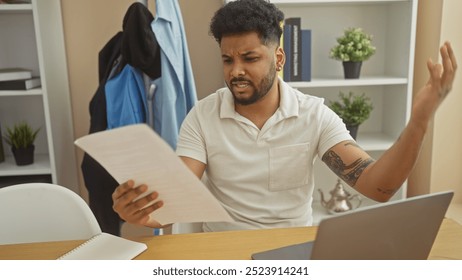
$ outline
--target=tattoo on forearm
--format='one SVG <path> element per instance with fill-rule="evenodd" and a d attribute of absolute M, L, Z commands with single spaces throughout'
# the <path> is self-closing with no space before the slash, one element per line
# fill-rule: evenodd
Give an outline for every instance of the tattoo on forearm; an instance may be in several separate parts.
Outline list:
<path fill-rule="evenodd" d="M 350 146 L 348 145 L 353 146 L 359 148 L 361 147 L 355 142 L 351 141 L 347 142 L 343 145 L 346 146 Z"/>
<path fill-rule="evenodd" d="M 352 163 L 348 165 L 345 164 L 340 157 L 334 151 L 330 150 L 330 151 L 326 152 L 322 159 L 329 167 L 334 173 L 351 186 L 355 186 L 356 182 L 366 167 L 375 161 L 371 158 L 364 159 L 363 158 L 359 158 Z"/>
<path fill-rule="evenodd" d="M 378 187 L 377 190 L 378 192 L 388 195 L 392 196 L 397 190 L 398 189 L 386 189 Z"/>

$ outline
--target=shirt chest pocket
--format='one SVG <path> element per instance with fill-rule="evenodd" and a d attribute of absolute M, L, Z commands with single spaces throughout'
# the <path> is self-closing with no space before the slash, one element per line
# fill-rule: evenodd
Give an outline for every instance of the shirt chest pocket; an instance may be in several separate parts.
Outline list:
<path fill-rule="evenodd" d="M 310 163 L 311 163 L 309 150 L 310 146 L 310 143 L 303 143 L 294 145 L 271 148 L 269 152 L 269 191 L 280 191 L 302 187 L 303 186 L 309 184 L 310 176 Z"/>

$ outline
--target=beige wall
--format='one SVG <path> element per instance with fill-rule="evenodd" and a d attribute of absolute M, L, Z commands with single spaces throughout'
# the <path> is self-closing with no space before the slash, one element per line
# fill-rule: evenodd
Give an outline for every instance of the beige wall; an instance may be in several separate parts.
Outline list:
<path fill-rule="evenodd" d="M 455 196 L 453 202 L 462 204 L 462 149 L 459 143 L 462 143 L 462 126 L 460 122 L 462 118 L 462 110 L 458 109 L 462 101 L 462 81 L 459 70 L 452 92 L 441 106 L 435 116 L 434 121 L 430 126 L 419 161 L 409 181 L 409 195 L 414 195 L 451 189 L 455 190 Z M 438 51 L 440 45 L 447 40 L 451 41 L 460 65 L 462 50 L 462 38 L 460 34 L 460 14 L 457 12 L 462 10 L 462 1 L 456 0 L 420 0 L 418 22 L 415 69 L 414 88 L 418 89 L 428 78 L 428 73 L 425 67 L 426 58 L 430 57 L 435 61 L 440 59 Z"/>
<path fill-rule="evenodd" d="M 462 103 L 462 79 L 460 69 L 457 78 L 454 83 L 453 91 L 442 105 L 438 113 L 435 117 L 434 124 L 432 165 L 431 172 L 431 187 L 432 191 L 439 191 L 449 189 L 455 189 L 456 193 L 454 201 L 462 204 L 462 122 L 462 110 L 459 108 Z M 455 49 L 459 64 L 462 65 L 462 39 L 460 27 L 461 23 L 460 16 L 462 9 L 462 1 L 458 0 L 444 0 L 441 25 L 441 36 L 440 43 L 450 40 Z"/>
<path fill-rule="evenodd" d="M 68 65 L 75 134 L 76 138 L 88 134 L 90 121 L 88 105 L 98 86 L 98 53 L 108 40 L 115 34 L 122 29 L 122 21 L 128 7 L 135 1 L 131 0 L 61 0 Z M 179 0 L 182 12 L 197 89 L 198 97 L 202 98 L 223 85 L 219 50 L 215 41 L 208 34 L 208 27 L 209 21 L 213 14 L 222 4 L 222 0 Z M 155 13 L 154 0 L 147 0 L 148 6 L 151 12 Z M 80 165 L 83 153 L 77 149 L 77 155 L 80 174 Z M 83 196 L 87 195 L 80 175 L 80 188 Z"/>

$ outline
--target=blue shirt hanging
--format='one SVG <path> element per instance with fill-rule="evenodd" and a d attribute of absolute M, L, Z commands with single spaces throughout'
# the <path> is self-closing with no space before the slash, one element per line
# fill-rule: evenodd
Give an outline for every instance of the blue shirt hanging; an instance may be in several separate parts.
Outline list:
<path fill-rule="evenodd" d="M 194 105 L 197 99 L 196 91 L 183 23 L 180 9 L 177 0 L 156 0 L 156 16 L 151 26 L 161 49 L 161 77 L 153 81 L 156 86 L 153 105 L 154 119 L 154 129 L 174 150 L 176 147 L 179 130 L 182 123 L 186 115 Z"/>

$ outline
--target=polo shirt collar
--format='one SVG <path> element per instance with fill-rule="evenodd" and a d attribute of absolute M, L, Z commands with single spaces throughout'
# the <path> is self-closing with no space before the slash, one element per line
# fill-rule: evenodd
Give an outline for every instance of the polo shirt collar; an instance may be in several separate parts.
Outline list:
<path fill-rule="evenodd" d="M 299 115 L 299 104 L 296 95 L 291 87 L 278 76 L 280 91 L 280 105 L 275 114 L 279 114 L 283 118 L 287 118 L 297 116 Z M 222 101 L 220 107 L 220 118 L 235 118 L 240 115 L 235 111 L 234 106 L 234 100 L 231 91 L 227 88 L 223 88 L 223 92 Z"/>
<path fill-rule="evenodd" d="M 279 81 L 281 98 L 280 96 L 280 105 L 278 111 L 279 112 L 281 113 L 283 118 L 295 117 L 299 115 L 299 103 L 294 89 L 285 82 L 279 77 L 278 76 Z"/>

